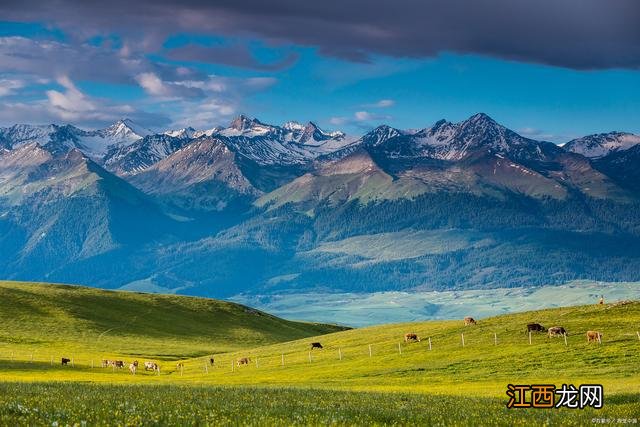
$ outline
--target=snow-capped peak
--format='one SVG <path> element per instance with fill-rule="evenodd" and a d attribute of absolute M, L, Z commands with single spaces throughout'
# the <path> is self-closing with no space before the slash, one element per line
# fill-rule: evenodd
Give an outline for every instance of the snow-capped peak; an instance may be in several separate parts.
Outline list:
<path fill-rule="evenodd" d="M 110 126 L 102 130 L 102 134 L 106 137 L 110 137 L 116 140 L 132 142 L 136 140 L 155 133 L 155 132 L 138 125 L 129 119 L 121 119 Z"/>
<path fill-rule="evenodd" d="M 288 131 L 301 131 L 305 129 L 305 126 L 300 123 L 296 121 L 289 121 L 285 123 L 284 123 L 282 127 L 284 129 Z"/>
<path fill-rule="evenodd" d="M 181 129 L 165 131 L 164 134 L 175 138 L 193 138 L 197 131 L 193 128 L 192 127 L 189 127 L 185 128 L 181 128 Z"/>
<path fill-rule="evenodd" d="M 616 132 L 605 133 L 590 135 L 570 141 L 563 146 L 564 149 L 591 158 L 598 158 L 603 157 L 613 152 L 622 151 L 629 149 L 636 145 L 640 144 L 640 136 L 629 133 Z"/>
<path fill-rule="evenodd" d="M 262 125 L 262 123 L 256 119 L 251 119 L 244 115 L 240 115 L 233 120 L 230 124 L 229 128 L 238 131 L 244 131 L 249 130 L 258 125 Z"/>
<path fill-rule="evenodd" d="M 395 137 L 402 135 L 402 132 L 399 130 L 391 127 L 387 125 L 382 125 L 377 127 L 362 137 L 363 144 L 370 146 L 376 146 L 383 143 L 388 140 Z"/>

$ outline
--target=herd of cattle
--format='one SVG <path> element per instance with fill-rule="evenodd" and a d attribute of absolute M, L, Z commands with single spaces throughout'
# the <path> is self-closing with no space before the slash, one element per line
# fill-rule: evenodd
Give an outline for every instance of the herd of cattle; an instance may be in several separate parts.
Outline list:
<path fill-rule="evenodd" d="M 121 360 L 112 360 L 102 359 L 102 367 L 106 368 L 110 367 L 114 369 L 125 369 L 125 362 Z M 151 371 L 155 372 L 160 373 L 160 369 L 159 365 L 155 362 L 145 361 L 143 366 L 144 366 L 145 371 Z M 139 365 L 139 361 L 135 360 L 128 365 L 129 370 L 131 374 L 135 375 Z M 65 359 L 63 357 L 63 365 L 67 363 L 64 363 Z"/>
<path fill-rule="evenodd" d="M 526 325 L 527 333 L 536 332 L 548 332 L 548 337 L 556 337 L 567 336 L 568 334 L 565 328 L 561 326 L 555 326 L 547 329 L 539 323 L 530 323 Z M 124 369 L 126 364 L 121 360 L 110 360 L 104 359 L 102 362 L 102 368 Z M 590 330 L 586 332 L 587 342 L 596 342 L 600 343 L 603 335 L 601 332 Z M 145 361 L 143 366 L 145 370 L 160 373 L 160 366 L 155 362 Z M 420 337 L 415 333 L 405 333 L 404 338 L 405 343 L 414 342 L 421 342 Z M 249 365 L 251 360 L 249 357 L 241 357 L 236 360 L 237 366 L 245 365 Z M 135 375 L 138 368 L 139 362 L 136 360 L 128 365 L 130 373 Z M 473 326 L 478 323 L 473 317 L 464 317 L 464 326 Z M 323 349 L 321 342 L 312 342 L 310 346 L 310 350 L 317 349 Z M 67 365 L 73 360 L 63 357 L 61 360 L 62 365 Z M 179 372 L 184 368 L 184 362 L 179 362 L 176 367 Z M 214 358 L 210 357 L 209 361 L 210 365 L 214 366 Z"/>
<path fill-rule="evenodd" d="M 539 323 L 529 323 L 527 326 L 527 333 L 534 332 L 548 332 L 548 337 L 558 337 L 567 336 L 568 334 L 565 328 L 561 326 L 555 326 L 547 329 Z M 601 332 L 591 330 L 586 332 L 587 342 L 599 342 L 600 344 L 603 335 Z M 406 333 L 404 336 L 404 342 L 421 342 L 420 337 L 415 333 Z M 470 326 L 477 325 L 477 321 L 471 317 L 466 317 L 462 320 L 464 321 L 464 326 Z"/>

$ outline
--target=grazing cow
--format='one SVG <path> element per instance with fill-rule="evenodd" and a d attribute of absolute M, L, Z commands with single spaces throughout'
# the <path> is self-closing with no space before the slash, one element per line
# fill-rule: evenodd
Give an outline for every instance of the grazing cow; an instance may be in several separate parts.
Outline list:
<path fill-rule="evenodd" d="M 68 358 L 64 358 L 64 356 L 61 360 L 61 365 L 65 366 L 66 364 L 67 366 L 70 361 L 71 363 L 71 359 Z"/>
<path fill-rule="evenodd" d="M 404 336 L 404 340 L 405 342 L 414 341 L 420 342 L 420 339 L 418 335 L 414 333 L 406 333 Z"/>
<path fill-rule="evenodd" d="M 471 325 L 475 325 L 477 324 L 476 320 L 471 317 L 465 317 L 464 320 L 464 325 L 467 326 Z"/>
<path fill-rule="evenodd" d="M 117 361 L 113 360 L 103 360 L 102 362 L 102 366 L 103 368 L 112 367 L 118 367 Z"/>
<path fill-rule="evenodd" d="M 548 329 L 549 338 L 550 337 L 556 337 L 561 336 L 568 335 L 564 327 L 559 326 L 555 326 Z"/>
<path fill-rule="evenodd" d="M 123 369 L 125 365 L 124 361 L 120 360 L 116 360 L 115 363 L 115 367 L 117 368 L 121 368 Z"/>
<path fill-rule="evenodd" d="M 323 349 L 323 347 L 320 342 L 312 342 L 311 345 L 311 350 L 316 349 L 314 348 Z"/>
<path fill-rule="evenodd" d="M 541 325 L 537 323 L 530 323 L 528 324 L 527 325 L 527 332 L 545 332 L 546 329 Z"/>
<path fill-rule="evenodd" d="M 210 365 L 213 366 L 214 364 L 214 358 L 212 357 L 210 357 L 209 362 L 210 360 Z"/>
<path fill-rule="evenodd" d="M 129 365 L 129 369 L 132 375 L 135 375 L 138 366 L 138 362 L 137 360 L 130 364 Z"/>
<path fill-rule="evenodd" d="M 587 341 L 589 342 L 593 342 L 593 341 L 597 342 L 601 342 L 601 337 L 602 339 L 603 334 L 597 331 L 587 331 L 586 335 L 587 337 Z"/>
<path fill-rule="evenodd" d="M 144 367 L 145 371 L 158 371 L 159 369 L 158 364 L 154 362 L 151 362 L 147 361 L 145 362 L 144 363 Z"/>
<path fill-rule="evenodd" d="M 179 370 L 183 369 L 184 367 L 184 363 L 182 362 L 180 362 L 176 364 L 176 369 Z"/>
<path fill-rule="evenodd" d="M 250 358 L 246 357 L 242 357 L 244 358 L 240 358 L 237 360 L 237 364 L 238 366 L 243 365 L 248 365 L 250 362 Z"/>

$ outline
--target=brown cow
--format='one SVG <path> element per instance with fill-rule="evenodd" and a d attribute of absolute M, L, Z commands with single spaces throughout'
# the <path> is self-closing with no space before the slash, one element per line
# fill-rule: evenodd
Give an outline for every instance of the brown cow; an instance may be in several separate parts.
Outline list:
<path fill-rule="evenodd" d="M 602 339 L 603 334 L 597 331 L 587 331 L 586 335 L 587 337 L 587 341 L 590 342 L 601 342 L 601 337 Z"/>
<path fill-rule="evenodd" d="M 471 317 L 465 317 L 464 320 L 464 325 L 467 326 L 472 325 L 476 325 L 477 323 L 475 319 Z"/>
<path fill-rule="evenodd" d="M 404 336 L 404 341 L 406 342 L 413 341 L 420 342 L 420 339 L 418 335 L 414 333 L 406 333 Z"/>
<path fill-rule="evenodd" d="M 210 360 L 210 365 L 213 366 L 214 364 L 214 357 L 210 357 L 209 362 Z"/>
<path fill-rule="evenodd" d="M 69 362 L 71 362 L 71 359 L 67 358 L 63 358 L 65 357 L 61 358 L 61 365 L 65 366 L 68 365 Z"/>
<path fill-rule="evenodd" d="M 125 364 L 124 365 L 124 361 L 120 360 L 116 360 L 115 363 L 115 367 L 118 368 L 124 368 Z"/>
<path fill-rule="evenodd" d="M 250 362 L 250 358 L 246 357 L 242 357 L 237 360 L 237 365 L 239 366 L 244 365 L 248 365 Z"/>
<path fill-rule="evenodd" d="M 323 347 L 320 342 L 312 342 L 311 345 L 310 349 L 312 350 L 316 348 L 321 349 L 323 349 Z"/>

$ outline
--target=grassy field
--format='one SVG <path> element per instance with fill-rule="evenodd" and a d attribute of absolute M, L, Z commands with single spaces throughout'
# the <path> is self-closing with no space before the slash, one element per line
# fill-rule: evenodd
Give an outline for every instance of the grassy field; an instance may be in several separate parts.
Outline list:
<path fill-rule="evenodd" d="M 242 420 L 256 424 L 370 424 L 374 423 L 488 425 L 591 423 L 592 418 L 640 419 L 640 302 L 634 302 L 549 309 L 480 319 L 477 326 L 464 327 L 461 321 L 435 321 L 387 325 L 342 331 L 330 326 L 288 322 L 229 303 L 180 297 L 108 292 L 83 288 L 5 283 L 0 288 L 0 425 L 14 419 L 26 424 L 48 423 L 52 416 L 62 423 L 87 421 L 91 424 L 137 424 L 156 421 L 161 424 L 186 424 L 192 414 L 200 423 L 231 424 Z M 506 384 L 603 384 L 606 404 L 603 410 L 506 410 Z M 141 370 L 134 376 L 125 371 L 99 368 L 98 363 L 104 356 L 160 362 L 161 374 Z M 528 322 L 563 326 L 570 332 L 566 341 L 534 332 L 531 344 L 524 328 Z M 602 344 L 586 342 L 585 331 L 594 329 L 604 333 Z M 415 332 L 423 339 L 418 343 L 403 343 L 405 332 Z M 74 358 L 74 366 L 59 366 L 61 356 Z M 251 358 L 249 366 L 236 366 L 234 362 L 241 357 Z M 310 342 L 320 341 L 324 349 L 309 351 Z M 130 319 L 127 327 L 119 328 L 122 319 Z M 91 398 L 58 399 L 66 395 Z M 207 361 L 212 353 L 216 363 L 212 366 Z M 176 361 L 184 362 L 184 369 L 177 369 Z"/>
<path fill-rule="evenodd" d="M 15 360 L 30 360 L 32 355 L 37 360 L 47 360 L 51 357 L 74 357 L 79 360 L 116 356 L 137 356 L 163 360 L 170 360 L 280 342 L 342 330 L 335 326 L 287 321 L 238 304 L 209 299 L 164 295 L 109 291 L 77 286 L 8 282 L 0 282 L 0 354 L 14 353 Z"/>
<path fill-rule="evenodd" d="M 636 395 L 618 395 L 608 401 L 606 413 L 588 408 L 580 411 L 562 409 L 547 411 L 536 409 L 508 410 L 500 398 L 472 397 L 463 400 L 455 396 L 332 391 L 309 389 L 195 386 L 123 385 L 96 385 L 77 383 L 31 384 L 16 383 L 0 383 L 0 425 L 118 425 L 122 426 L 141 425 L 263 425 L 268 426 L 307 425 L 418 425 L 423 426 L 446 425 L 476 426 L 489 425 L 590 425 L 593 419 L 608 416 L 630 420 L 638 417 Z"/>

